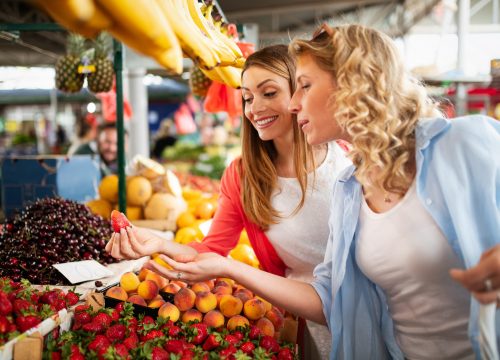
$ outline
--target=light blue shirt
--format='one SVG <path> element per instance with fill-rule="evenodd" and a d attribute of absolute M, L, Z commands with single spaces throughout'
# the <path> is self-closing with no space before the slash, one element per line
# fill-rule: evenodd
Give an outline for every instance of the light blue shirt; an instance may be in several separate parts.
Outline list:
<path fill-rule="evenodd" d="M 477 265 L 482 253 L 500 242 L 500 122 L 487 117 L 477 115 L 448 120 L 440 118 L 420 120 L 416 130 L 417 194 L 423 205 L 438 225 L 465 268 Z M 330 232 L 324 261 L 315 268 L 313 286 L 322 300 L 324 314 L 332 335 L 332 351 L 329 359 L 404 359 L 403 355 L 395 339 L 392 321 L 384 292 L 364 275 L 356 264 L 355 251 L 359 215 L 362 198 L 362 188 L 354 176 L 354 165 L 342 173 L 334 186 L 329 224 Z M 478 339 L 479 330 L 478 325 L 479 303 L 472 298 L 468 331 L 475 352 L 480 359 Z M 497 334 L 500 333 L 500 317 L 496 315 Z"/>

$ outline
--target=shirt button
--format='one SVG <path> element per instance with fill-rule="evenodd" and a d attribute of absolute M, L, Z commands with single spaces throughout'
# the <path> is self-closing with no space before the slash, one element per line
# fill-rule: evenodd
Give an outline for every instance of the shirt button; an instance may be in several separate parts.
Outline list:
<path fill-rule="evenodd" d="M 429 198 L 426 199 L 426 204 L 429 205 L 433 204 L 432 203 L 432 200 Z"/>

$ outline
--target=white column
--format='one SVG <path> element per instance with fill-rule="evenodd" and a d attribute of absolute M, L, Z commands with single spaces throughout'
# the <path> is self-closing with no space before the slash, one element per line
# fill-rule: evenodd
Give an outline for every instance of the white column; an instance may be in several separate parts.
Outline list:
<path fill-rule="evenodd" d="M 458 74 L 465 75 L 467 64 L 467 40 L 469 28 L 470 14 L 470 0 L 459 0 L 458 5 L 459 5 L 458 12 L 457 32 L 458 42 L 457 65 Z M 457 83 L 456 104 L 456 112 L 457 116 L 465 115 L 467 108 L 467 86 L 463 83 Z"/>
<path fill-rule="evenodd" d="M 133 115 L 128 128 L 129 132 L 129 149 L 128 154 L 130 159 L 131 158 L 138 154 L 149 157 L 149 151 L 150 147 L 149 142 L 148 106 L 148 99 L 147 88 L 143 81 L 146 71 L 144 68 L 136 68 L 132 69 L 128 69 L 128 98 L 133 111 Z"/>

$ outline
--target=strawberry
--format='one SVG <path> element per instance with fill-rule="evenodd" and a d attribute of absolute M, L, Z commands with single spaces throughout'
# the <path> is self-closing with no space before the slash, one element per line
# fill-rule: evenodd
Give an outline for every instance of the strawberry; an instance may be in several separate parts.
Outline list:
<path fill-rule="evenodd" d="M 259 338 L 262 334 L 260 329 L 259 328 L 255 326 L 251 326 L 249 333 L 249 337 L 251 340 L 255 340 Z"/>
<path fill-rule="evenodd" d="M 181 329 L 181 328 L 175 325 L 174 325 L 170 327 L 168 331 L 168 335 L 171 337 L 177 337 L 182 330 Z"/>
<path fill-rule="evenodd" d="M 142 319 L 142 324 L 155 324 L 155 320 L 150 316 L 144 316 L 143 321 Z"/>
<path fill-rule="evenodd" d="M 111 221 L 113 229 L 115 233 L 119 233 L 122 228 L 124 229 L 132 225 L 130 223 L 124 214 L 114 209 L 111 213 Z"/>
<path fill-rule="evenodd" d="M 0 318 L 0 334 L 4 334 L 8 332 L 10 323 L 9 322 L 7 318 L 5 316 L 1 315 Z"/>
<path fill-rule="evenodd" d="M 282 348 L 279 352 L 277 358 L 279 360 L 293 360 L 294 358 L 292 351 L 288 348 Z"/>
<path fill-rule="evenodd" d="M 185 349 L 184 351 L 183 349 L 182 355 L 180 360 L 190 360 L 194 359 L 194 354 L 193 350 L 189 349 Z"/>
<path fill-rule="evenodd" d="M 279 352 L 280 348 L 278 343 L 273 337 L 269 336 L 263 336 L 260 341 L 259 345 L 263 348 L 267 350 L 268 352 L 275 353 Z"/>
<path fill-rule="evenodd" d="M 93 333 L 100 333 L 104 330 L 103 325 L 98 323 L 92 322 L 83 324 L 82 329 L 85 331 Z"/>
<path fill-rule="evenodd" d="M 237 351 L 237 350 L 231 343 L 227 348 L 220 351 L 219 354 L 221 359 L 234 359 L 233 353 L 234 355 Z"/>
<path fill-rule="evenodd" d="M 203 343 L 203 341 L 207 338 L 208 334 L 207 329 L 207 325 L 203 323 L 196 323 L 191 325 L 191 329 L 192 328 L 197 330 L 196 334 L 191 342 L 192 343 L 196 345 Z"/>
<path fill-rule="evenodd" d="M 164 333 L 160 330 L 151 330 L 145 335 L 141 336 L 141 341 L 145 342 L 151 340 L 158 338 L 164 337 Z"/>
<path fill-rule="evenodd" d="M 64 299 L 59 298 L 57 299 L 56 299 L 52 305 L 53 305 L 56 311 L 59 311 L 66 308 L 66 300 Z"/>
<path fill-rule="evenodd" d="M 255 349 L 255 346 L 252 342 L 248 341 L 247 341 L 240 346 L 240 350 L 247 354 L 247 355 L 251 355 L 252 354 L 254 349 Z"/>
<path fill-rule="evenodd" d="M 115 346 L 115 350 L 116 354 L 123 358 L 129 358 L 129 349 L 123 344 L 116 344 Z"/>
<path fill-rule="evenodd" d="M 74 314 L 74 319 L 75 323 L 81 324 L 81 325 L 89 323 L 92 321 L 92 316 L 87 312 L 78 312 Z"/>
<path fill-rule="evenodd" d="M 138 328 L 138 320 L 135 318 L 130 318 L 127 322 L 127 326 L 129 330 L 129 332 L 136 332 Z"/>
<path fill-rule="evenodd" d="M 22 299 L 15 299 L 12 305 L 13 310 L 16 315 L 21 315 L 23 311 L 29 311 L 30 307 L 31 307 L 31 303 L 26 300 Z"/>
<path fill-rule="evenodd" d="M 29 316 L 20 316 L 16 318 L 16 325 L 20 332 L 24 332 L 34 327 L 40 323 L 41 319 L 37 316 L 31 315 L 27 315 Z"/>
<path fill-rule="evenodd" d="M 10 301 L 5 293 L 0 291 L 0 315 L 7 315 L 11 313 L 13 309 L 12 303 Z"/>
<path fill-rule="evenodd" d="M 117 324 L 108 328 L 106 332 L 106 335 L 109 340 L 113 342 L 117 341 L 118 342 L 125 338 L 126 332 L 127 330 L 124 324 Z"/>
<path fill-rule="evenodd" d="M 74 292 L 73 291 L 69 291 L 66 295 L 65 297 L 66 301 L 70 307 L 77 304 L 79 300 L 79 296 Z"/>
<path fill-rule="evenodd" d="M 103 348 L 107 349 L 110 345 L 110 343 L 108 339 L 103 335 L 97 335 L 94 340 L 89 343 L 88 348 L 89 350 L 96 351 L 97 353 L 98 349 Z"/>
<path fill-rule="evenodd" d="M 180 354 L 183 352 L 184 348 L 184 342 L 181 340 L 177 340 L 171 339 L 173 340 L 168 340 L 164 345 L 164 349 L 169 352 L 171 353 Z"/>
<path fill-rule="evenodd" d="M 74 310 L 76 312 L 74 313 L 83 312 L 89 310 L 89 305 L 84 304 L 76 306 Z"/>
<path fill-rule="evenodd" d="M 228 343 L 232 345 L 236 345 L 239 341 L 238 337 L 235 336 L 231 334 L 227 334 L 229 335 L 226 335 L 224 340 L 228 342 Z"/>
<path fill-rule="evenodd" d="M 132 350 L 136 348 L 138 344 L 138 338 L 136 334 L 135 333 L 131 333 L 123 342 L 124 345 L 130 350 Z"/>
<path fill-rule="evenodd" d="M 44 304 L 47 304 L 52 305 L 58 298 L 59 292 L 55 290 L 45 291 L 40 297 L 38 301 Z"/>
<path fill-rule="evenodd" d="M 242 340 L 244 336 L 242 332 L 240 331 L 235 331 L 231 334 L 238 338 L 238 340 L 242 341 L 240 340 Z"/>
<path fill-rule="evenodd" d="M 202 350 L 208 351 L 212 350 L 216 348 L 220 345 L 220 341 L 216 335 L 212 334 L 209 334 L 202 347 L 204 349 Z"/>
<path fill-rule="evenodd" d="M 116 310 L 120 313 L 124 310 L 124 303 L 122 302 L 120 302 L 116 304 L 115 309 Z"/>
<path fill-rule="evenodd" d="M 112 320 L 111 316 L 106 313 L 102 312 L 100 313 L 99 313 L 93 318 L 92 322 L 97 324 L 101 324 L 103 328 L 103 329 L 107 329 L 111 324 Z"/>
<path fill-rule="evenodd" d="M 71 345 L 71 351 L 70 355 L 69 360 L 85 360 L 85 358 L 83 354 L 82 354 L 78 345 Z"/>
<path fill-rule="evenodd" d="M 61 360 L 61 352 L 52 352 L 51 355 L 51 360 Z"/>
<path fill-rule="evenodd" d="M 119 311 L 116 309 L 114 309 L 111 313 L 112 322 L 118 322 L 120 318 L 120 311 Z"/>
<path fill-rule="evenodd" d="M 152 351 L 152 360 L 168 360 L 170 359 L 170 355 L 167 351 L 162 348 L 157 346 L 158 347 L 154 347 Z"/>

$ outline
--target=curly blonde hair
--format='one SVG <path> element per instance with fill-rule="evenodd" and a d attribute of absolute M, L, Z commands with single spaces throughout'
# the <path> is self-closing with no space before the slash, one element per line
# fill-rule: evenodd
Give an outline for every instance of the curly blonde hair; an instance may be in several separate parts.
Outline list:
<path fill-rule="evenodd" d="M 274 164 L 277 154 L 273 141 L 265 141 L 261 140 L 257 131 L 245 116 L 245 101 L 243 101 L 243 119 L 241 128 L 242 150 L 242 156 L 240 165 L 241 191 L 241 200 L 245 213 L 250 220 L 266 230 L 273 224 L 277 224 L 282 216 L 277 210 L 272 207 L 271 197 L 278 184 L 278 175 Z M 274 73 L 288 80 L 291 95 L 295 90 L 296 86 L 295 79 L 295 61 L 288 52 L 287 45 L 272 45 L 259 50 L 248 57 L 245 63 L 242 74 L 251 67 L 259 67 Z M 295 173 L 301 189 L 301 198 L 292 215 L 301 209 L 304 204 L 308 182 L 308 174 L 307 167 L 309 163 L 315 166 L 311 147 L 306 143 L 304 135 L 298 126 L 295 115 L 292 115 L 293 139 L 293 153 Z"/>
<path fill-rule="evenodd" d="M 350 137 L 353 147 L 349 155 L 356 168 L 356 177 L 362 185 L 381 187 L 385 191 L 404 194 L 413 180 L 415 165 L 415 130 L 418 120 L 423 117 L 440 116 L 437 104 L 429 98 L 423 86 L 406 71 L 393 41 L 387 36 L 377 30 L 358 25 L 347 25 L 330 28 L 323 26 L 325 30 L 311 40 L 294 40 L 289 46 L 289 51 L 295 56 L 310 55 L 320 68 L 331 73 L 335 81 L 336 91 L 328 99 L 335 120 Z M 369 176 L 374 170 L 378 170 L 378 177 L 374 180 Z"/>

